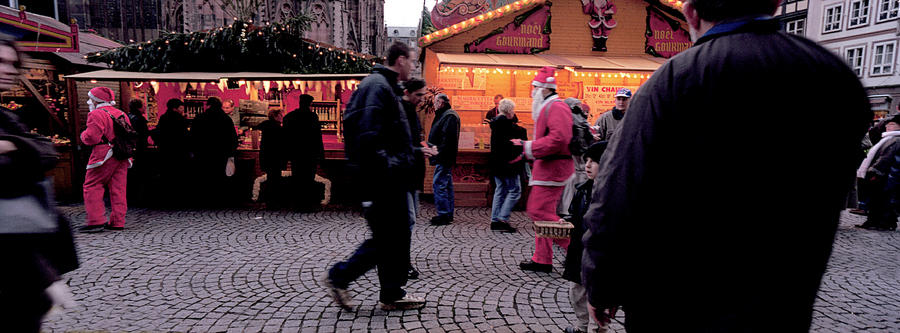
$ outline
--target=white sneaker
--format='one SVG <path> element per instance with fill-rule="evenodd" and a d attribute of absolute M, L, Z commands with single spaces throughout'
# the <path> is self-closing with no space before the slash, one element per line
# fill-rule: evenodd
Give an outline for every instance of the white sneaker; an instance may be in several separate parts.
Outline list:
<path fill-rule="evenodd" d="M 414 297 L 407 294 L 407 295 L 400 299 L 390 303 L 381 303 L 381 308 L 386 311 L 397 310 L 412 310 L 424 308 L 426 302 L 424 298 L 418 297 Z"/>

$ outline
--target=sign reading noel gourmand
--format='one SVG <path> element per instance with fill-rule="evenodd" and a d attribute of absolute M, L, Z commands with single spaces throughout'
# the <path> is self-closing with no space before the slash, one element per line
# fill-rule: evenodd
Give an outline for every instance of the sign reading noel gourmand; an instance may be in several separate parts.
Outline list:
<path fill-rule="evenodd" d="M 665 15 L 658 9 L 652 6 L 648 6 L 647 26 L 645 34 L 646 36 L 646 52 L 651 55 L 658 57 L 669 58 L 689 48 L 693 45 L 688 31 L 681 27 L 680 22 Z"/>
<path fill-rule="evenodd" d="M 465 45 L 465 53 L 494 53 L 517 54 L 535 54 L 549 49 L 550 43 L 551 25 L 550 2 L 516 17 L 513 22 Z"/>

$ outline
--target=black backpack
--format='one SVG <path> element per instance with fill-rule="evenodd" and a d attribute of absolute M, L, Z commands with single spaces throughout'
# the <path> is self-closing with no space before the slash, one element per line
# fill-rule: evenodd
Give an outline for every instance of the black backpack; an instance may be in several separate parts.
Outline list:
<path fill-rule="evenodd" d="M 113 157 L 119 160 L 126 160 L 133 157 L 137 144 L 137 140 L 138 134 L 127 120 L 127 116 L 124 113 L 117 118 L 112 116 L 108 111 L 104 109 L 113 121 L 113 127 L 115 138 L 108 142 L 112 144 Z"/>

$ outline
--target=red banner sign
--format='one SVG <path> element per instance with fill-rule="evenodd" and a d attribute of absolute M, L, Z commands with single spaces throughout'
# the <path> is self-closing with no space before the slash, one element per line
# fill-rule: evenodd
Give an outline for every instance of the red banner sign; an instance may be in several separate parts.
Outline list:
<path fill-rule="evenodd" d="M 646 34 L 646 52 L 651 55 L 664 58 L 669 58 L 689 48 L 693 45 L 688 31 L 681 27 L 680 22 L 667 16 L 652 6 L 647 7 L 648 12 Z"/>
<path fill-rule="evenodd" d="M 518 54 L 534 54 L 550 49 L 550 8 L 549 4 L 538 7 L 526 13 L 516 17 L 514 21 L 506 26 L 465 45 L 465 53 L 495 53 Z"/>

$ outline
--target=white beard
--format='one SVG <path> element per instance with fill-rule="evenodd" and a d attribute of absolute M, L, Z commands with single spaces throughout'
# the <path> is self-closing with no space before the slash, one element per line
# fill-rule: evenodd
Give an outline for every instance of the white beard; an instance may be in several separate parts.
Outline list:
<path fill-rule="evenodd" d="M 532 120 L 536 123 L 540 115 L 541 110 L 541 106 L 544 100 L 543 95 L 542 89 L 534 89 L 532 93 Z"/>
<path fill-rule="evenodd" d="M 92 111 L 96 109 L 96 107 L 92 100 L 88 100 L 87 103 L 89 107 L 89 111 Z"/>

